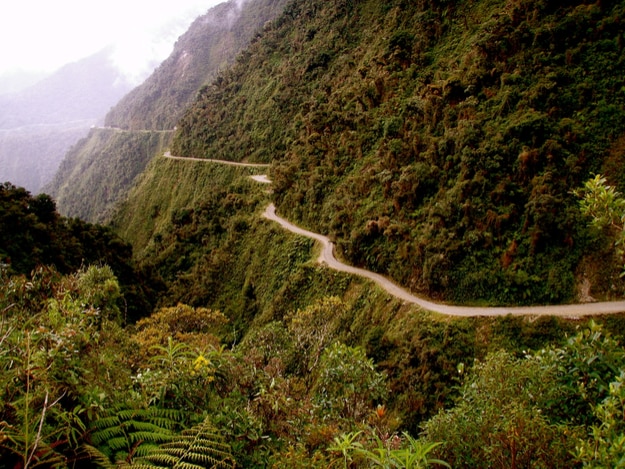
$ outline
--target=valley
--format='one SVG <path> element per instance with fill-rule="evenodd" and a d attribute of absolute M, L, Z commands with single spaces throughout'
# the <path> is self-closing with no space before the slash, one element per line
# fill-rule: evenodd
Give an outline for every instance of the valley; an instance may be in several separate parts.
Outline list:
<path fill-rule="evenodd" d="M 625 164 L 625 5 L 622 1 L 482 0 L 468 1 L 230 0 L 202 14 L 178 40 L 170 56 L 69 150 L 45 194 L 35 195 L 11 183 L 0 184 L 0 467 L 136 469 L 161 468 L 343 469 L 398 468 L 606 468 L 623 460 L 625 400 Z"/>

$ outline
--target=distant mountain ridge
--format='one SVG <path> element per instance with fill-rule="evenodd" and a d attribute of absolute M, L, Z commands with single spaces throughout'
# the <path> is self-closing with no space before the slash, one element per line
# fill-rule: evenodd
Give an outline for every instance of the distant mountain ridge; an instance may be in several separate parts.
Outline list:
<path fill-rule="evenodd" d="M 14 94 L 0 96 L 0 129 L 5 129 L 42 124 L 55 124 L 83 120 L 94 121 L 103 117 L 110 108 L 114 104 L 129 90 L 131 86 L 111 61 L 111 49 L 107 48 L 89 57 L 64 66 L 54 73 L 30 87 Z"/>
<path fill-rule="evenodd" d="M 190 105 L 201 86 L 208 83 L 217 72 L 229 66 L 237 55 L 248 43 L 253 35 L 263 24 L 276 16 L 286 2 L 285 0 L 230 0 L 212 8 L 204 15 L 196 19 L 185 34 L 178 39 L 170 56 L 139 86 L 126 95 L 106 116 L 105 125 L 127 129 L 138 129 L 167 130 L 173 128 L 186 109 Z"/>
<path fill-rule="evenodd" d="M 96 54 L 67 65 L 31 86 L 16 93 L 0 95 L 0 181 L 8 181 L 37 193 L 45 183 L 50 181 L 57 170 L 60 162 L 71 146 L 88 133 L 89 128 L 103 118 L 104 114 L 130 89 L 130 85 L 114 66 L 110 59 L 111 50 L 105 49 Z"/>
<path fill-rule="evenodd" d="M 178 120 L 203 86 L 210 82 L 218 72 L 234 62 L 236 57 L 264 24 L 279 15 L 287 0 L 231 0 L 214 7 L 194 21 L 186 33 L 179 38 L 170 57 L 163 62 L 145 82 L 128 93 L 105 117 L 105 126 L 130 130 L 169 130 L 174 128 Z M 155 147 L 145 144 L 145 135 L 133 136 L 95 130 L 88 137 L 80 142 L 67 154 L 62 166 L 45 190 L 55 198 L 61 213 L 94 221 L 106 221 L 116 202 L 120 200 L 155 153 L 149 152 L 168 144 L 158 136 L 159 145 Z M 111 140 L 102 140 L 106 134 Z"/>

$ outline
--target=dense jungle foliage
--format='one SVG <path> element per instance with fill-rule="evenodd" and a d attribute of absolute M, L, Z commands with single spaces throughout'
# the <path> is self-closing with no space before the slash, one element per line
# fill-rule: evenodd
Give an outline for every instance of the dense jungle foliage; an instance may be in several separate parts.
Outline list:
<path fill-rule="evenodd" d="M 60 212 L 67 216 L 76 217 L 93 222 L 101 223 L 109 220 L 116 206 L 126 195 L 137 177 L 155 155 L 163 152 L 171 138 L 171 131 L 146 131 L 132 132 L 106 128 L 93 128 L 86 137 L 77 142 L 67 153 L 53 179 L 42 189 L 53 196 L 57 202 Z"/>
<path fill-rule="evenodd" d="M 124 294 L 110 267 L 86 265 L 64 275 L 52 266 L 39 265 L 30 274 L 18 274 L 2 266 L 0 280 L 0 467 L 193 467 L 295 468 L 445 467 L 444 461 L 456 467 L 600 467 L 623 455 L 621 370 L 625 369 L 622 316 L 599 318 L 600 323 L 552 318 L 444 318 L 404 304 L 362 280 L 329 270 L 313 262 L 313 244 L 258 217 L 270 197 L 264 186 L 248 178 L 252 169 L 161 158 L 153 161 L 127 203 L 136 209 L 127 234 L 140 246 L 136 257 L 142 267 L 158 276 L 160 303 L 151 314 L 132 324 L 123 319 Z M 11 239 L 25 238 L 30 229 L 16 224 Z M 152 233 L 149 240 L 139 235 L 144 229 Z"/>
<path fill-rule="evenodd" d="M 62 274 L 70 274 L 88 265 L 108 265 L 117 277 L 126 301 L 122 308 L 124 315 L 129 318 L 138 319 L 152 310 L 153 303 L 149 296 L 149 286 L 132 264 L 132 247 L 113 232 L 110 228 L 88 223 L 76 218 L 72 219 L 60 216 L 56 210 L 55 202 L 46 194 L 32 195 L 24 189 L 16 187 L 9 183 L 2 183 L 0 187 L 0 265 L 5 273 L 20 275 L 28 275 L 42 266 L 49 266 Z"/>
<path fill-rule="evenodd" d="M 519 304 L 574 301 L 584 276 L 591 282 L 595 296 L 609 296 L 623 292 L 617 269 L 607 268 L 611 256 L 591 243 L 571 192 L 597 171 L 605 173 L 611 183 L 623 190 L 623 132 L 625 127 L 623 37 L 624 3 L 615 1 L 407 1 L 295 0 L 237 60 L 237 64 L 206 87 L 180 123 L 174 146 L 175 154 L 273 163 L 275 203 L 288 218 L 333 237 L 346 260 L 388 275 L 415 291 L 458 303 L 485 301 L 491 304 Z"/>
<path fill-rule="evenodd" d="M 605 181 L 621 189 L 622 105 L 621 4 L 514 0 L 509 2 L 294 0 L 276 21 L 266 25 L 234 67 L 207 86 L 180 125 L 173 152 L 194 156 L 271 162 L 271 186 L 250 179 L 264 169 L 152 157 L 112 219 L 112 230 L 132 245 L 135 254 L 108 229 L 59 216 L 52 200 L 5 184 L 0 211 L 0 467 L 205 468 L 535 468 L 618 467 L 625 458 L 625 359 L 623 314 L 589 319 L 549 317 L 444 317 L 401 302 L 370 283 L 316 263 L 316 244 L 259 216 L 271 200 L 291 219 L 332 234 L 349 261 L 389 273 L 414 289 L 456 300 L 522 303 L 573 299 L 576 283 L 584 274 L 598 296 L 623 295 L 618 279 L 623 260 L 617 230 L 587 228 L 594 194 L 612 194 L 617 215 L 625 206 Z M 157 132 L 94 129 L 93 134 L 128 142 L 120 160 L 101 155 L 104 164 L 131 165 L 135 142 L 154 142 Z M 74 223 L 103 255 L 92 257 L 63 230 Z M 151 299 L 139 315 L 125 314 L 137 291 Z M 116 263 L 132 258 L 134 278 L 127 282 Z M 117 185 L 115 167 L 104 180 Z M 591 171 L 604 172 L 592 187 Z"/>

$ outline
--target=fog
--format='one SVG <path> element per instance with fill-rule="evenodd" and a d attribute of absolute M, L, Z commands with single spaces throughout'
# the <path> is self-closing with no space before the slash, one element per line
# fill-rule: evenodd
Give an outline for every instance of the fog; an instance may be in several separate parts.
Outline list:
<path fill-rule="evenodd" d="M 113 61 L 131 82 L 138 85 L 163 60 L 169 55 L 177 38 L 184 32 L 195 18 L 223 0 L 110 0 L 106 2 L 85 2 L 81 0 L 33 0 L 21 2 L 11 2 L 3 6 L 3 13 L 0 17 L 0 42 L 3 46 L 0 50 L 0 94 L 15 90 L 19 85 L 20 79 L 9 79 L 16 76 L 23 77 L 51 73 L 64 65 L 91 55 L 108 46 L 114 46 Z"/>

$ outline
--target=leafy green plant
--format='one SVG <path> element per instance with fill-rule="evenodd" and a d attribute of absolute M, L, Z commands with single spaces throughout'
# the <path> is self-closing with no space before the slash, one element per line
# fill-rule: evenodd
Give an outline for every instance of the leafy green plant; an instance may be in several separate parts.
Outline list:
<path fill-rule="evenodd" d="M 206 418 L 202 423 L 191 428 L 184 430 L 166 443 L 161 443 L 156 449 L 151 449 L 149 453 L 128 466 L 121 466 L 130 469 L 164 468 L 198 469 L 204 468 L 211 469 L 235 469 L 236 463 L 231 453 L 229 445 L 225 443 L 214 427 L 210 423 Z"/>
<path fill-rule="evenodd" d="M 598 229 L 607 231 L 614 244 L 616 252 L 623 266 L 622 276 L 625 276 L 625 198 L 612 186 L 608 185 L 605 177 L 598 174 L 594 177 L 586 181 L 581 189 L 574 192 L 581 199 L 579 203 L 582 213 L 591 218 L 590 222 L 592 226 Z"/>
<path fill-rule="evenodd" d="M 337 297 L 326 297 L 318 300 L 304 309 L 298 310 L 287 318 L 288 330 L 292 335 L 295 348 L 300 354 L 301 366 L 305 369 L 303 371 L 309 373 L 316 368 L 324 350 L 332 341 L 339 325 L 339 321 L 345 310 L 345 304 Z"/>
<path fill-rule="evenodd" d="M 341 434 L 335 437 L 332 445 L 328 446 L 327 451 L 339 453 L 341 458 L 334 461 L 333 465 L 339 466 L 342 462 L 343 469 L 349 469 L 352 459 L 351 452 L 356 448 L 358 448 L 362 446 L 355 440 L 361 435 L 362 431 L 354 432 Z"/>
<path fill-rule="evenodd" d="M 600 433 L 605 415 L 600 409 L 620 404 L 618 398 L 610 399 L 611 393 L 619 393 L 619 387 L 610 383 L 617 382 L 625 366 L 625 350 L 598 325 L 591 321 L 589 325 L 567 340 L 565 344 L 551 347 L 517 357 L 503 351 L 488 355 L 484 361 L 478 362 L 466 376 L 455 406 L 436 415 L 423 425 L 425 440 L 445 442 L 434 452 L 455 466 L 480 467 L 571 467 L 578 462 L 573 456 L 576 450 L 590 463 L 593 456 L 592 445 L 602 445 Z M 615 448 L 619 445 L 619 426 L 613 427 L 608 423 L 606 428 L 613 433 Z M 597 437 L 593 443 L 588 443 L 584 434 L 591 429 Z"/>
<path fill-rule="evenodd" d="M 57 405 L 63 395 L 52 401 L 50 397 L 50 388 L 44 384 L 43 386 L 37 385 L 34 375 L 36 367 L 36 349 L 41 344 L 37 337 L 27 332 L 24 343 L 25 348 L 22 366 L 25 380 L 23 394 L 19 400 L 9 403 L 17 415 L 12 424 L 5 421 L 0 422 L 0 448 L 4 450 L 0 454 L 4 453 L 3 459 L 14 460 L 15 467 L 26 468 L 49 465 L 63 464 L 67 459 L 64 455 L 54 448 L 62 431 L 62 427 L 50 426 L 48 415 L 53 407 Z"/>
<path fill-rule="evenodd" d="M 440 459 L 430 457 L 429 453 L 442 443 L 432 443 L 415 439 L 407 433 L 403 433 L 403 438 L 398 437 L 382 439 L 373 433 L 373 446 L 368 442 L 364 442 L 356 440 L 364 433 L 361 431 L 338 435 L 334 440 L 334 444 L 328 447 L 326 451 L 341 453 L 342 459 L 334 460 L 333 465 L 343 463 L 344 469 L 352 468 L 352 462 L 361 462 L 366 467 L 378 467 L 384 469 L 423 469 L 433 466 L 451 468 L 449 464 Z"/>
<path fill-rule="evenodd" d="M 576 456 L 582 461 L 585 468 L 625 468 L 625 426 L 622 418 L 625 413 L 625 375 L 622 370 L 620 375 L 610 386 L 609 394 L 594 410 L 598 423 L 592 426 L 587 440 L 582 439 L 576 449 Z"/>
<path fill-rule="evenodd" d="M 333 418 L 338 417 L 356 421 L 362 420 L 372 409 L 374 404 L 386 398 L 387 394 L 385 375 L 377 370 L 372 360 L 366 357 L 364 350 L 358 347 L 354 348 L 336 341 L 323 352 L 312 389 L 314 400 L 319 406 L 319 412 L 322 418 Z"/>
<path fill-rule="evenodd" d="M 161 443 L 169 441 L 175 436 L 177 431 L 181 426 L 184 415 L 181 411 L 154 407 L 137 409 L 123 408 L 109 410 L 106 414 L 93 421 L 90 426 L 92 444 L 109 457 L 112 463 L 122 462 L 130 463 L 136 458 L 144 456 Z"/>

